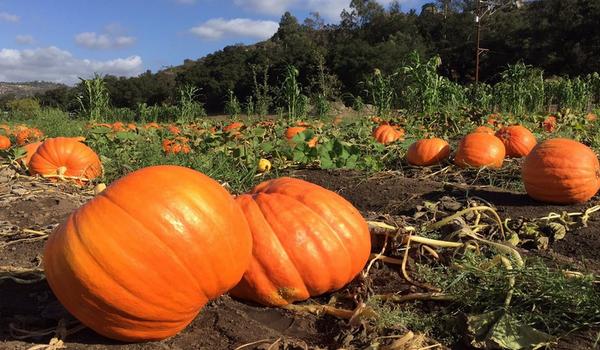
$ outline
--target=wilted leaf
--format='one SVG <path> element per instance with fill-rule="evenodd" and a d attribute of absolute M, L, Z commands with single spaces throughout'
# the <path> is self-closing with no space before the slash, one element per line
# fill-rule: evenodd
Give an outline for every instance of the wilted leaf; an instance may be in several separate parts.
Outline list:
<path fill-rule="evenodd" d="M 546 228 L 550 233 L 554 240 L 558 240 L 563 239 L 566 235 L 567 231 L 567 227 L 562 224 L 555 222 L 551 222 L 546 225 Z"/>
<path fill-rule="evenodd" d="M 509 315 L 502 310 L 482 314 L 469 316 L 467 318 L 467 323 L 469 335 L 472 338 L 471 343 L 474 347 L 484 349 L 506 349 L 510 350 L 533 349 L 538 349 L 552 343 L 554 338 L 548 334 L 537 330 L 527 325 L 522 324 Z"/>

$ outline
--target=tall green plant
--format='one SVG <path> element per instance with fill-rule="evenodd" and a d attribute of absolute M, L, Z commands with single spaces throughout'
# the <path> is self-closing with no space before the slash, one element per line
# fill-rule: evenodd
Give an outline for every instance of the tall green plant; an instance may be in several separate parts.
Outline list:
<path fill-rule="evenodd" d="M 501 74 L 502 81 L 494 86 L 495 102 L 501 111 L 508 112 L 519 115 L 523 115 L 527 112 L 538 112 L 543 110 L 546 99 L 545 96 L 545 86 L 543 76 L 543 71 L 523 63 L 518 63 L 513 65 L 509 65 Z"/>
<path fill-rule="evenodd" d="M 437 70 L 441 63 L 441 58 L 437 56 L 430 58 L 427 62 L 422 62 L 417 52 L 412 52 L 408 57 L 408 61 L 404 66 L 400 68 L 401 78 L 401 84 L 400 88 L 402 92 L 403 104 L 409 110 L 415 112 L 423 112 L 430 114 L 437 112 L 442 104 L 441 97 L 442 89 L 446 79 L 438 74 Z"/>
<path fill-rule="evenodd" d="M 232 117 L 236 117 L 240 115 L 242 111 L 242 108 L 237 97 L 231 89 L 229 90 L 228 91 L 228 99 L 225 105 L 225 113 Z"/>
<path fill-rule="evenodd" d="M 186 85 L 179 89 L 179 122 L 187 122 L 191 121 L 196 117 L 202 116 L 206 115 L 202 104 L 196 101 L 197 96 L 200 90 L 196 87 L 192 85 Z"/>
<path fill-rule="evenodd" d="M 96 74 L 94 74 L 94 79 L 87 79 L 79 78 L 84 91 L 76 98 L 80 108 L 80 113 L 84 115 L 90 121 L 99 121 L 103 115 L 108 112 L 110 101 L 109 93 L 103 78 Z"/>
<path fill-rule="evenodd" d="M 251 68 L 253 73 L 254 95 L 253 108 L 255 112 L 260 116 L 264 116 L 268 114 L 271 107 L 272 100 L 270 95 L 271 89 L 268 81 L 269 77 L 268 72 L 270 67 L 268 66 L 263 67 L 261 72 L 258 71 L 260 67 L 253 65 Z M 261 80 L 259 80 L 259 73 L 261 73 Z"/>
<path fill-rule="evenodd" d="M 300 99 L 302 94 L 300 85 L 298 81 L 299 72 L 297 68 L 291 64 L 286 67 L 286 74 L 281 89 L 282 96 L 285 102 L 287 110 L 287 114 L 288 118 L 293 118 L 297 117 L 297 110 Z"/>
<path fill-rule="evenodd" d="M 395 92 L 392 85 L 393 81 L 397 74 L 395 73 L 385 76 L 379 69 L 375 69 L 371 77 L 366 81 L 367 93 L 376 110 L 378 116 L 386 117 L 390 116 L 392 109 L 392 104 L 395 96 Z"/>

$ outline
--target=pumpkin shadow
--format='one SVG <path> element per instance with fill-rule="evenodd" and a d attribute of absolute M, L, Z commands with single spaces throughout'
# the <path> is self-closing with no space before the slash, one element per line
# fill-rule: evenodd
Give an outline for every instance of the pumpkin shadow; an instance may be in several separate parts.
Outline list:
<path fill-rule="evenodd" d="M 60 303 L 54 295 L 45 280 L 28 284 L 17 283 L 12 280 L 0 281 L 0 342 L 19 341 L 34 344 L 46 344 L 54 337 L 60 321 L 64 322 L 68 330 L 81 325 Z M 86 344 L 113 345 L 122 343 L 114 341 L 99 335 L 88 328 L 86 328 L 67 336 L 66 342 L 74 344 Z"/>

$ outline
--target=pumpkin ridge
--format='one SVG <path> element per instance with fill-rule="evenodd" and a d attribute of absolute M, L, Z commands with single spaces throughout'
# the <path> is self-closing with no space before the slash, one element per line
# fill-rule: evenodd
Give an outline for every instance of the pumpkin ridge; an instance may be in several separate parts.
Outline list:
<path fill-rule="evenodd" d="M 176 250 L 175 250 L 165 243 L 165 241 L 158 236 L 154 234 L 153 230 L 149 229 L 143 221 L 132 215 L 124 208 L 116 202 L 112 200 L 106 192 L 107 191 L 103 191 L 100 195 L 104 197 L 110 203 L 114 205 L 130 217 L 134 221 L 138 223 L 142 227 L 152 236 L 156 238 L 161 244 L 171 252 L 170 256 L 174 257 L 177 263 L 194 282 L 196 290 L 201 290 L 204 298 L 207 300 L 209 299 L 207 294 L 205 290 L 200 286 L 198 281 L 194 275 L 183 260 L 178 256 Z M 196 248 L 202 245 L 195 245 Z M 213 272 L 214 275 L 210 277 L 215 277 Z"/>
<path fill-rule="evenodd" d="M 312 294 L 311 290 L 307 287 L 305 279 L 299 269 L 297 263 L 288 252 L 285 245 L 282 243 L 277 231 L 273 229 L 273 226 L 270 220 L 264 214 L 263 207 L 257 201 L 257 205 L 259 206 L 261 214 L 265 219 L 265 220 L 271 228 L 276 238 L 283 249 L 283 251 L 294 268 L 294 269 L 300 278 L 305 290 Z M 321 261 L 323 260 L 321 254 L 318 255 Z M 276 193 L 269 193 L 270 197 Z M 330 280 L 332 276 L 328 276 L 328 280 Z M 313 241 L 318 242 L 315 238 Z M 277 287 L 277 291 L 281 290 Z M 272 211 L 272 208 L 268 208 Z M 284 197 L 289 197 L 288 195 Z M 279 296 L 280 295 L 278 291 Z"/>
<path fill-rule="evenodd" d="M 107 276 L 111 276 L 102 266 L 97 259 L 84 242 L 80 234 L 80 225 L 78 222 L 79 213 L 76 212 L 73 216 L 73 224 L 75 235 L 79 248 L 84 250 L 92 262 L 97 266 L 99 271 L 101 271 Z M 121 309 L 115 307 L 109 302 L 93 293 L 95 299 L 103 304 L 104 307 L 107 307 L 116 315 L 136 321 L 146 322 L 148 320 L 132 314 Z M 128 294 L 134 297 L 134 299 L 140 300 L 157 308 L 158 309 L 172 313 L 181 314 L 170 309 L 156 304 L 142 298 L 122 284 L 118 279 L 110 278 L 116 285 Z M 155 320 L 155 322 L 171 322 L 175 323 L 175 321 L 159 320 Z"/>
<path fill-rule="evenodd" d="M 331 249 L 329 245 L 325 244 L 324 241 L 314 234 L 307 236 L 309 242 L 316 246 L 318 254 L 312 257 L 313 260 L 318 259 L 322 265 L 329 265 L 333 261 L 337 261 L 336 257 L 332 256 L 332 252 L 336 252 L 342 244 L 343 245 L 337 233 L 328 223 L 324 221 L 316 211 L 294 198 L 283 194 L 278 193 L 274 195 L 284 196 L 289 200 L 294 200 L 294 209 L 302 208 L 312 215 L 322 227 L 328 231 L 327 236 L 328 240 L 334 244 L 336 249 Z M 301 277 L 310 294 L 314 294 L 316 292 L 319 294 L 342 287 L 338 283 L 339 277 L 335 274 L 330 273 L 325 277 L 324 273 L 320 277 L 321 280 L 326 280 L 326 283 L 323 283 L 325 291 L 318 291 L 312 286 L 306 285 L 307 280 L 303 277 Z M 298 271 L 303 271 L 300 276 L 306 275 L 306 269 L 298 270 L 297 264 L 293 261 L 293 257 L 292 262 Z M 350 263 L 351 261 L 348 257 L 348 251 L 344 248 L 344 255 Z M 312 280 L 309 276 L 308 281 L 311 285 Z M 269 209 L 273 212 L 273 207 Z M 350 267 L 352 264 L 346 264 Z M 306 231 L 311 233 L 311 230 Z M 266 205 L 271 206 L 270 203 Z"/>
<path fill-rule="evenodd" d="M 350 262 L 349 266 L 352 267 L 352 260 L 351 255 L 340 236 L 337 229 L 330 225 L 328 221 L 323 218 L 317 211 L 303 202 L 295 198 L 291 197 L 292 198 L 306 208 L 319 219 L 319 221 L 329 228 L 336 240 L 337 246 L 343 248 L 344 254 L 349 262 Z M 348 275 L 346 279 L 350 279 L 350 277 L 354 277 L 350 267 Z M 345 223 L 347 222 L 346 218 L 342 216 L 340 219 L 340 215 L 336 215 L 337 219 L 339 220 L 343 219 Z M 290 197 L 289 195 L 285 197 Z"/>
<path fill-rule="evenodd" d="M 302 284 L 303 290 L 308 294 L 310 294 L 303 277 L 298 268 L 296 263 L 290 256 L 285 246 L 281 241 L 279 237 L 273 228 L 271 224 L 264 214 L 259 204 L 253 199 L 253 203 L 257 206 L 260 213 L 261 217 L 271 230 L 272 236 L 277 242 L 288 261 L 293 267 L 297 278 Z M 288 290 L 291 288 L 281 287 L 277 287 L 270 278 L 266 278 L 272 289 L 276 291 L 277 295 L 288 302 L 292 302 L 297 300 L 290 300 L 290 293 L 282 293 L 283 289 Z M 256 259 L 260 267 L 262 272 L 268 277 L 267 271 L 262 261 Z"/>

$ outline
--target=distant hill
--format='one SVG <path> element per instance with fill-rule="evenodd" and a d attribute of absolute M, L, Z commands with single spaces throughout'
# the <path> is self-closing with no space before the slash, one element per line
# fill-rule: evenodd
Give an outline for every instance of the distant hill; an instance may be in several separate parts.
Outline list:
<path fill-rule="evenodd" d="M 35 81 L 33 82 L 24 82 L 20 83 L 6 82 L 0 82 L 0 96 L 8 95 L 12 95 L 18 98 L 32 96 L 36 94 L 61 87 L 66 85 L 61 84 L 48 82 Z"/>

